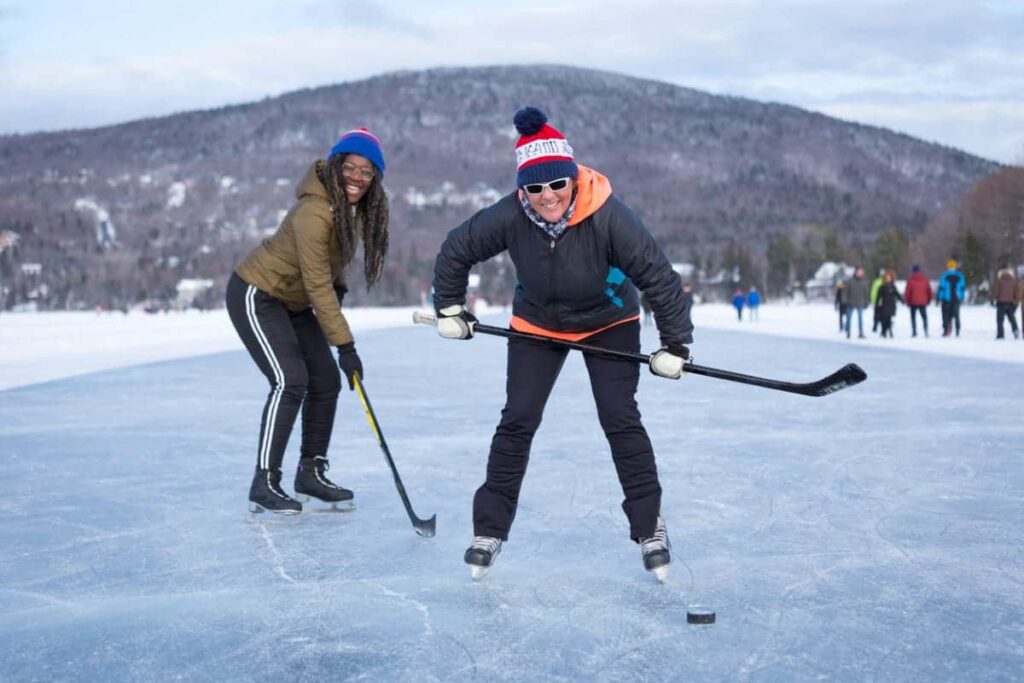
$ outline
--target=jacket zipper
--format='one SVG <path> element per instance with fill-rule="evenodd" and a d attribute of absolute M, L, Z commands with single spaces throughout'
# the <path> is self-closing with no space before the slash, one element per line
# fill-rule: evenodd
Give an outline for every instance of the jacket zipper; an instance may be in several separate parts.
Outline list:
<path fill-rule="evenodd" d="M 549 303 L 547 307 L 547 313 L 553 321 L 557 318 L 556 292 L 555 286 L 556 282 L 554 263 L 554 255 L 556 243 L 555 239 L 551 237 L 549 245 L 549 261 L 548 265 L 549 269 L 548 281 L 549 293 Z"/>

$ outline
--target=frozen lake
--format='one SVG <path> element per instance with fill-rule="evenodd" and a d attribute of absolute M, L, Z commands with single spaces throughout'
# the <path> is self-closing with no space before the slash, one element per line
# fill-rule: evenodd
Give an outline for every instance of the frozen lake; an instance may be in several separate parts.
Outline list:
<path fill-rule="evenodd" d="M 471 537 L 470 506 L 504 397 L 504 340 L 481 337 L 469 342 L 441 341 L 431 329 L 409 326 L 361 333 L 358 344 L 367 370 L 366 387 L 418 515 L 438 517 L 436 538 L 415 536 L 357 398 L 344 390 L 331 451 L 332 478 L 356 491 L 356 512 L 283 519 L 249 515 L 246 500 L 265 382 L 242 350 L 121 369 L 0 391 L 0 548 L 0 679 L 7 680 L 810 680 L 1015 680 L 1024 669 L 1024 426 L 1021 407 L 1024 366 L 830 341 L 790 339 L 699 329 L 694 354 L 701 364 L 795 381 L 811 381 L 853 361 L 868 371 L 868 382 L 825 398 L 808 398 L 697 377 L 674 382 L 644 374 L 638 399 L 659 460 L 664 511 L 675 550 L 671 579 L 661 586 L 644 570 L 619 505 L 621 496 L 579 356 L 570 356 L 536 439 L 516 524 L 496 566 L 479 585 L 471 582 L 461 556 Z M 687 625 L 685 608 L 694 603 L 718 612 L 713 626 Z M 289 491 L 299 446 L 296 434 L 284 463 Z M 656 349 L 655 333 L 646 328 L 644 349 Z"/>

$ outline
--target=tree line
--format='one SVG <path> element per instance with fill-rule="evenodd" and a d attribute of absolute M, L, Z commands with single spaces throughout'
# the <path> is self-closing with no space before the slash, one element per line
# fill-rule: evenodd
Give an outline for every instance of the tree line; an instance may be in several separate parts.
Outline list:
<path fill-rule="evenodd" d="M 211 277 L 217 284 L 191 304 L 203 307 L 222 306 L 224 285 L 232 269 L 260 239 L 260 233 L 235 226 L 225 218 L 167 221 L 162 207 L 154 203 L 143 212 L 144 228 L 119 235 L 117 241 L 99 239 L 96 222 L 76 211 L 51 211 L 39 220 L 0 220 L 0 235 L 15 235 L 0 246 L 0 309 L 7 310 L 29 303 L 45 311 L 93 308 L 120 309 L 151 301 L 165 307 L 176 303 L 176 285 L 182 278 Z M 722 272 L 739 274 L 739 282 L 731 278 L 702 292 L 707 298 L 727 297 L 734 286 L 757 286 L 770 297 L 790 296 L 826 261 L 862 265 L 869 274 L 887 267 L 906 275 L 912 263 L 920 263 L 933 278 L 948 258 L 956 258 L 970 284 L 988 282 L 1003 264 L 1024 265 L 1024 167 L 1005 167 L 974 184 L 952 208 L 932 218 L 922 229 L 904 225 L 886 225 L 870 240 L 836 223 L 809 223 L 773 230 L 758 240 L 748 236 L 702 241 L 691 233 L 668 236 L 663 242 L 672 260 L 689 262 L 707 277 Z M 407 305 L 419 303 L 429 292 L 434 255 L 421 238 L 418 242 L 397 242 L 387 261 L 385 274 L 379 285 L 369 292 L 355 277 L 350 285 L 352 305 Z M 481 282 L 480 297 L 500 303 L 510 300 L 515 275 L 510 263 L 497 259 L 479 267 Z M 415 223 L 415 215 L 407 210 L 402 220 Z M 39 272 L 30 267 L 31 263 L 46 264 Z"/>

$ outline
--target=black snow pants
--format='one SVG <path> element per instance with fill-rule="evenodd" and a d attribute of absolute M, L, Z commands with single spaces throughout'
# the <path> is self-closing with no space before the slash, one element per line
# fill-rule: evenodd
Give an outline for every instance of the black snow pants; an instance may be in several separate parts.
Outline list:
<path fill-rule="evenodd" d="M 923 326 L 923 330 L 926 337 L 928 333 L 927 306 L 917 306 L 911 305 L 910 308 L 911 323 L 912 329 L 912 336 L 917 336 L 916 318 L 918 313 L 920 314 Z"/>
<path fill-rule="evenodd" d="M 302 411 L 302 435 L 300 457 L 326 456 L 332 432 L 338 396 L 341 388 L 340 372 L 329 344 L 311 308 L 298 313 L 291 312 L 278 300 L 241 279 L 237 274 L 232 274 L 227 287 L 226 302 L 231 321 L 257 366 L 269 381 L 270 391 L 263 409 L 258 444 L 257 466 L 261 469 L 280 470 L 286 446 L 300 407 Z"/>
<path fill-rule="evenodd" d="M 495 537 L 506 540 L 514 517 L 534 435 L 541 422 L 544 407 L 568 353 L 568 349 L 543 342 L 511 338 L 508 343 L 507 382 L 507 401 L 491 444 L 485 483 L 475 492 L 473 513 L 474 535 Z M 652 535 L 660 512 L 661 491 L 652 446 L 642 423 L 635 397 L 639 379 L 639 364 L 585 353 L 584 358 L 597 408 L 599 420 L 610 446 L 613 460 L 625 498 L 622 507 L 630 523 L 630 535 L 634 540 Z M 587 337 L 586 343 L 623 351 L 640 352 L 640 321 L 631 321 Z"/>
<path fill-rule="evenodd" d="M 1018 335 L 1018 327 L 1015 315 L 1017 303 L 997 303 L 997 339 L 1004 339 L 1004 319 L 1008 319 L 1010 324 L 1011 330 L 1015 339 Z M 1024 319 L 1021 323 L 1024 324 Z"/>
<path fill-rule="evenodd" d="M 956 336 L 959 336 L 961 327 L 960 320 L 960 302 L 947 301 L 943 301 L 941 307 L 943 322 L 943 336 L 950 336 L 953 331 L 954 323 Z"/>

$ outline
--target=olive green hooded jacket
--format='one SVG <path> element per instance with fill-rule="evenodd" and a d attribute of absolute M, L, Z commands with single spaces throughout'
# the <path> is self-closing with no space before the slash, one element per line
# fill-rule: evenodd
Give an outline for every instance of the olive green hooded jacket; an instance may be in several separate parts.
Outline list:
<path fill-rule="evenodd" d="M 279 300 L 290 312 L 300 312 L 311 306 L 329 343 L 338 346 L 354 340 L 335 291 L 335 286 L 344 287 L 343 256 L 335 231 L 335 224 L 330 195 L 319 178 L 326 162 L 319 160 L 310 167 L 296 189 L 297 202 L 285 216 L 277 232 L 257 246 L 236 269 L 236 273 L 245 281 Z"/>

